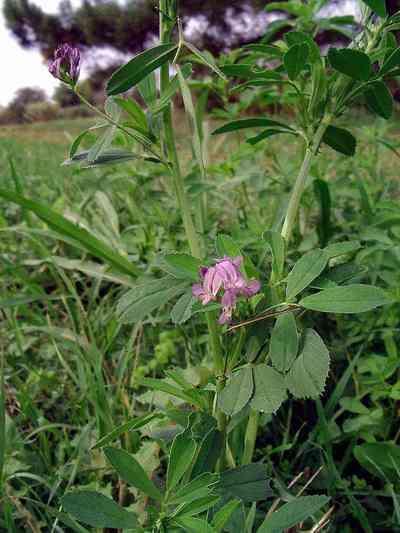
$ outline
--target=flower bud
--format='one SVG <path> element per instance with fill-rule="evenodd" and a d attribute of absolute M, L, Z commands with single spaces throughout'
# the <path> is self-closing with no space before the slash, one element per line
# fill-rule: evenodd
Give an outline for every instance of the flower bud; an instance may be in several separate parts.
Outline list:
<path fill-rule="evenodd" d="M 80 66 L 81 58 L 79 49 L 71 46 L 68 44 L 63 44 L 57 48 L 54 54 L 54 60 L 49 63 L 49 72 L 56 78 L 69 85 L 74 86 L 78 80 L 80 72 Z"/>

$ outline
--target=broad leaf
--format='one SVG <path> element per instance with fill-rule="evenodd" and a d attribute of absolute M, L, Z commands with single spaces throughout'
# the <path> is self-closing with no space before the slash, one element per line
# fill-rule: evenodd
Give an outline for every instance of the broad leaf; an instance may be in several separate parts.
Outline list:
<path fill-rule="evenodd" d="M 251 407 L 256 410 L 261 412 L 270 414 L 276 412 L 286 398 L 286 384 L 283 376 L 271 367 L 265 364 L 255 365 L 253 369 L 254 385 L 254 394 L 251 403 Z"/>
<path fill-rule="evenodd" d="M 192 309 L 197 299 L 192 295 L 192 289 L 190 289 L 186 292 L 178 299 L 171 312 L 171 318 L 174 324 L 180 325 L 184 323 L 189 320 L 192 315 Z"/>
<path fill-rule="evenodd" d="M 107 447 L 103 450 L 107 458 L 120 477 L 130 485 L 138 489 L 150 497 L 156 500 L 162 500 L 162 495 L 160 491 L 148 477 L 144 469 L 132 455 L 124 450 L 115 448 Z"/>
<path fill-rule="evenodd" d="M 323 249 L 330 259 L 346 254 L 352 253 L 358 251 L 361 247 L 361 243 L 358 241 L 346 241 L 332 244 Z"/>
<path fill-rule="evenodd" d="M 362 0 L 372 11 L 382 18 L 385 18 L 387 15 L 386 4 L 386 0 Z"/>
<path fill-rule="evenodd" d="M 309 48 L 308 44 L 304 43 L 293 44 L 285 54 L 283 59 L 286 70 L 290 79 L 295 81 L 301 72 L 306 66 L 309 54 Z"/>
<path fill-rule="evenodd" d="M 161 44 L 147 50 L 137 55 L 127 63 L 118 69 L 111 77 L 107 84 L 106 90 L 108 95 L 118 95 L 134 87 L 150 73 L 174 57 L 178 46 L 170 42 L 169 44 Z"/>
<path fill-rule="evenodd" d="M 348 156 L 352 156 L 355 154 L 356 146 L 356 140 L 352 134 L 348 130 L 334 126 L 328 126 L 323 136 L 322 141 L 329 146 L 338 152 Z"/>
<path fill-rule="evenodd" d="M 309 252 L 304 255 L 297 261 L 289 275 L 287 280 L 286 295 L 287 300 L 290 301 L 294 299 L 297 295 L 310 285 L 313 280 L 320 275 L 325 268 L 328 262 L 328 257 L 323 250 L 317 249 Z"/>
<path fill-rule="evenodd" d="M 126 510 L 104 495 L 96 492 L 88 491 L 77 491 L 66 494 L 61 501 L 64 509 L 79 521 L 96 528 L 134 529 L 138 524 L 136 515 Z"/>
<path fill-rule="evenodd" d="M 383 290 L 377 287 L 360 284 L 354 284 L 341 287 L 330 288 L 302 299 L 298 304 L 307 309 L 330 313 L 357 313 L 369 311 L 377 307 L 391 303 L 391 301 Z"/>
<path fill-rule="evenodd" d="M 222 472 L 219 488 L 223 494 L 228 495 L 234 498 L 238 498 L 245 502 L 251 502 L 266 499 L 271 493 L 268 478 L 268 471 L 266 465 L 259 463 L 253 463 L 243 466 Z"/>
<path fill-rule="evenodd" d="M 393 99 L 391 94 L 389 90 L 385 84 L 381 81 L 376 81 L 368 85 L 368 88 L 365 92 L 365 96 L 368 108 L 378 115 L 387 120 L 392 116 L 393 110 Z"/>
<path fill-rule="evenodd" d="M 282 372 L 289 370 L 298 353 L 299 343 L 299 338 L 296 325 L 296 321 L 293 313 L 289 312 L 284 314 L 277 318 L 276 322 L 272 331 L 269 352 L 272 363 L 276 369 Z"/>
<path fill-rule="evenodd" d="M 257 531 L 257 533 L 280 533 L 288 529 L 293 527 L 313 515 L 329 502 L 329 497 L 325 496 L 301 496 L 285 504 L 266 518 L 266 519 Z"/>
<path fill-rule="evenodd" d="M 342 49 L 330 48 L 328 54 L 329 62 L 334 69 L 358 81 L 367 81 L 371 74 L 371 62 L 368 55 L 360 51 L 348 48 Z"/>
<path fill-rule="evenodd" d="M 188 437 L 186 433 L 181 433 L 175 437 L 170 452 L 167 474 L 167 490 L 170 491 L 178 484 L 191 465 L 196 451 L 196 444 L 194 439 Z"/>
<path fill-rule="evenodd" d="M 316 398 L 323 392 L 328 374 L 330 358 L 328 350 L 320 336 L 313 329 L 307 329 L 302 339 L 302 347 L 298 357 L 292 366 L 286 378 L 287 386 L 292 394 L 297 398 Z"/>
<path fill-rule="evenodd" d="M 251 398 L 254 388 L 252 371 L 251 367 L 244 367 L 235 372 L 226 385 L 220 394 L 218 400 L 219 406 L 224 413 L 231 416 L 240 411 L 244 408 Z"/>

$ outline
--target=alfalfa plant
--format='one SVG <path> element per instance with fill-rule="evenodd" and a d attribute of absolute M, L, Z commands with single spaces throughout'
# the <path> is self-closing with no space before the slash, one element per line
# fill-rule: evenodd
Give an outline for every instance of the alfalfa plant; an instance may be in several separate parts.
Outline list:
<path fill-rule="evenodd" d="M 166 371 L 166 379 L 141 379 L 142 386 L 174 396 L 189 407 L 187 411 L 167 410 L 129 420 L 107 435 L 101 435 L 96 447 L 104 449 L 107 458 L 122 480 L 149 497 L 146 517 L 139 517 L 99 493 L 84 491 L 71 492 L 62 498 L 63 509 L 79 521 L 91 526 L 129 529 L 135 531 L 222 531 L 234 515 L 243 531 L 252 531 L 255 523 L 255 502 L 271 496 L 266 466 L 252 462 L 260 414 L 274 414 L 289 395 L 295 398 L 319 398 L 329 375 L 330 355 L 324 341 L 314 329 L 302 329 L 298 315 L 311 312 L 330 313 L 360 313 L 391 303 L 387 294 L 377 287 L 330 278 L 332 259 L 352 255 L 361 245 L 357 241 L 335 242 L 304 254 L 288 273 L 286 260 L 311 164 L 325 145 L 350 157 L 356 150 L 356 138 L 336 122 L 361 97 L 372 111 L 387 120 L 392 115 L 393 101 L 386 82 L 400 73 L 400 52 L 393 34 L 400 26 L 400 14 L 388 17 L 382 0 L 365 0 L 363 20 L 348 48 L 331 48 L 324 57 L 314 39 L 320 24 L 315 16 L 325 2 L 280 2 L 278 6 L 298 16 L 299 24 L 275 45 L 265 42 L 245 47 L 236 54 L 237 62 L 220 65 L 207 53 L 201 52 L 184 38 L 176 0 L 160 0 L 160 43 L 140 53 L 115 72 L 107 84 L 107 99 L 104 110 L 94 109 L 102 121 L 89 131 L 104 131 L 89 150 L 79 150 L 88 129 L 73 142 L 67 164 L 77 163 L 86 168 L 143 159 L 161 166 L 173 188 L 190 250 L 164 254 L 158 263 L 163 276 L 141 279 L 140 271 L 127 258 L 45 206 L 10 191 L 0 191 L 1 196 L 35 213 L 55 230 L 109 265 L 110 269 L 138 280 L 136 286 L 124 294 L 118 303 L 118 313 L 123 323 L 135 323 L 174 300 L 170 319 L 183 327 L 195 314 L 204 314 L 208 329 L 209 347 L 207 356 L 214 362 L 212 376 L 195 389 L 180 369 Z M 295 119 L 290 124 L 270 117 L 237 118 L 214 131 L 215 135 L 259 127 L 261 133 L 248 139 L 249 144 L 261 143 L 274 135 L 287 135 L 303 142 L 304 157 L 290 195 L 280 232 L 260 227 L 259 238 L 271 252 L 271 270 L 267 278 L 229 235 L 218 235 L 214 252 L 207 238 L 207 171 L 201 113 L 196 113 L 190 86 L 191 62 L 199 62 L 209 68 L 228 92 L 230 78 L 241 80 L 235 91 L 256 87 L 288 86 Z M 169 449 L 165 487 L 161 490 L 147 476 L 139 462 L 126 450 L 107 446 L 123 434 L 169 418 L 181 428 Z M 189 195 L 176 143 L 172 117 L 172 98 L 180 91 L 192 130 L 192 150 L 199 178 L 197 196 Z M 265 518 L 258 532 L 281 531 L 315 515 L 329 500 L 324 496 L 309 496 L 292 500 Z M 66 44 L 57 50 L 49 71 L 66 84 L 89 105 L 79 91 L 80 52 Z M 125 139 L 125 149 L 111 146 L 117 133 Z M 83 528 L 62 512 L 57 516 L 82 532 Z M 137 88 L 146 107 L 125 92 Z M 253 327 L 263 321 L 265 328 Z M 241 431 L 247 419 L 247 431 Z"/>

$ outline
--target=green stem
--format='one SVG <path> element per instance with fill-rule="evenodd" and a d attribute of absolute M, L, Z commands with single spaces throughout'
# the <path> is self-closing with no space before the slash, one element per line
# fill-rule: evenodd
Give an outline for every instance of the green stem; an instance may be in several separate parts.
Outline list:
<path fill-rule="evenodd" d="M 163 113 L 164 135 L 164 141 L 165 147 L 170 163 L 171 174 L 178 203 L 182 216 L 184 228 L 192 255 L 202 259 L 202 248 L 205 248 L 196 230 L 191 212 L 190 203 L 185 188 L 176 147 L 172 118 L 171 107 L 167 106 Z M 205 315 L 209 332 L 210 346 L 214 361 L 214 371 L 217 378 L 223 374 L 224 366 L 224 361 L 222 353 L 222 349 L 216 321 L 216 317 L 214 312 L 209 312 Z M 169 12 L 169 4 L 168 0 L 160 0 L 160 38 L 161 42 L 170 42 L 172 29 L 174 24 L 175 14 Z M 169 74 L 169 64 L 168 62 L 161 67 L 160 86 L 162 95 L 170 81 Z M 217 418 L 219 422 L 220 429 L 223 431 L 226 423 L 225 416 L 217 411 Z"/>
<path fill-rule="evenodd" d="M 300 202 L 306 183 L 312 161 L 317 152 L 324 134 L 332 118 L 328 113 L 322 120 L 316 131 L 313 139 L 311 143 L 307 148 L 301 167 L 293 188 L 286 215 L 282 229 L 281 234 L 288 244 L 289 243 L 293 230 L 294 224 L 296 220 L 298 213 Z"/>
<path fill-rule="evenodd" d="M 294 225 L 296 220 L 300 204 L 301 197 L 303 193 L 313 158 L 317 153 L 323 136 L 332 118 L 330 114 L 326 114 L 321 121 L 315 133 L 313 140 L 307 148 L 301 167 L 293 188 L 286 215 L 282 229 L 281 234 L 288 244 L 292 234 Z M 253 409 L 249 416 L 245 437 L 245 445 L 242 460 L 242 464 L 249 464 L 252 460 L 254 452 L 257 434 L 259 419 L 259 413 Z"/>

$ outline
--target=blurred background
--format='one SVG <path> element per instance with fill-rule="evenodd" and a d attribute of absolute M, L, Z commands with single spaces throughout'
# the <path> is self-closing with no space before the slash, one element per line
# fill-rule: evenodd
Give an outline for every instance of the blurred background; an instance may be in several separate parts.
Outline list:
<path fill-rule="evenodd" d="M 66 42 L 80 47 L 83 56 L 83 83 L 81 89 L 89 100 L 96 104 L 101 104 L 104 92 L 103 85 L 108 76 L 118 65 L 156 40 L 158 19 L 157 4 L 154 0 L 3 0 L 0 21 L 0 46 L 4 52 L 2 60 L 2 82 L 0 86 L 0 124 L 10 124 L 52 120 L 58 118 L 73 118 L 87 114 L 71 91 L 48 74 L 47 63 L 57 45 Z M 291 27 L 287 14 L 276 9 L 269 11 L 265 9 L 266 0 L 181 0 L 180 5 L 185 37 L 202 49 L 206 49 L 215 54 L 225 53 L 245 43 L 258 41 L 269 42 L 279 37 Z M 359 3 L 355 0 L 328 0 L 319 14 L 322 20 L 328 15 L 353 17 L 354 23 L 359 21 Z M 346 44 L 351 24 L 346 30 L 346 25 L 335 26 L 331 23 L 321 26 L 317 41 L 323 46 L 340 41 Z M 399 4 L 399 0 L 387 0 L 389 11 L 394 12 Z"/>

